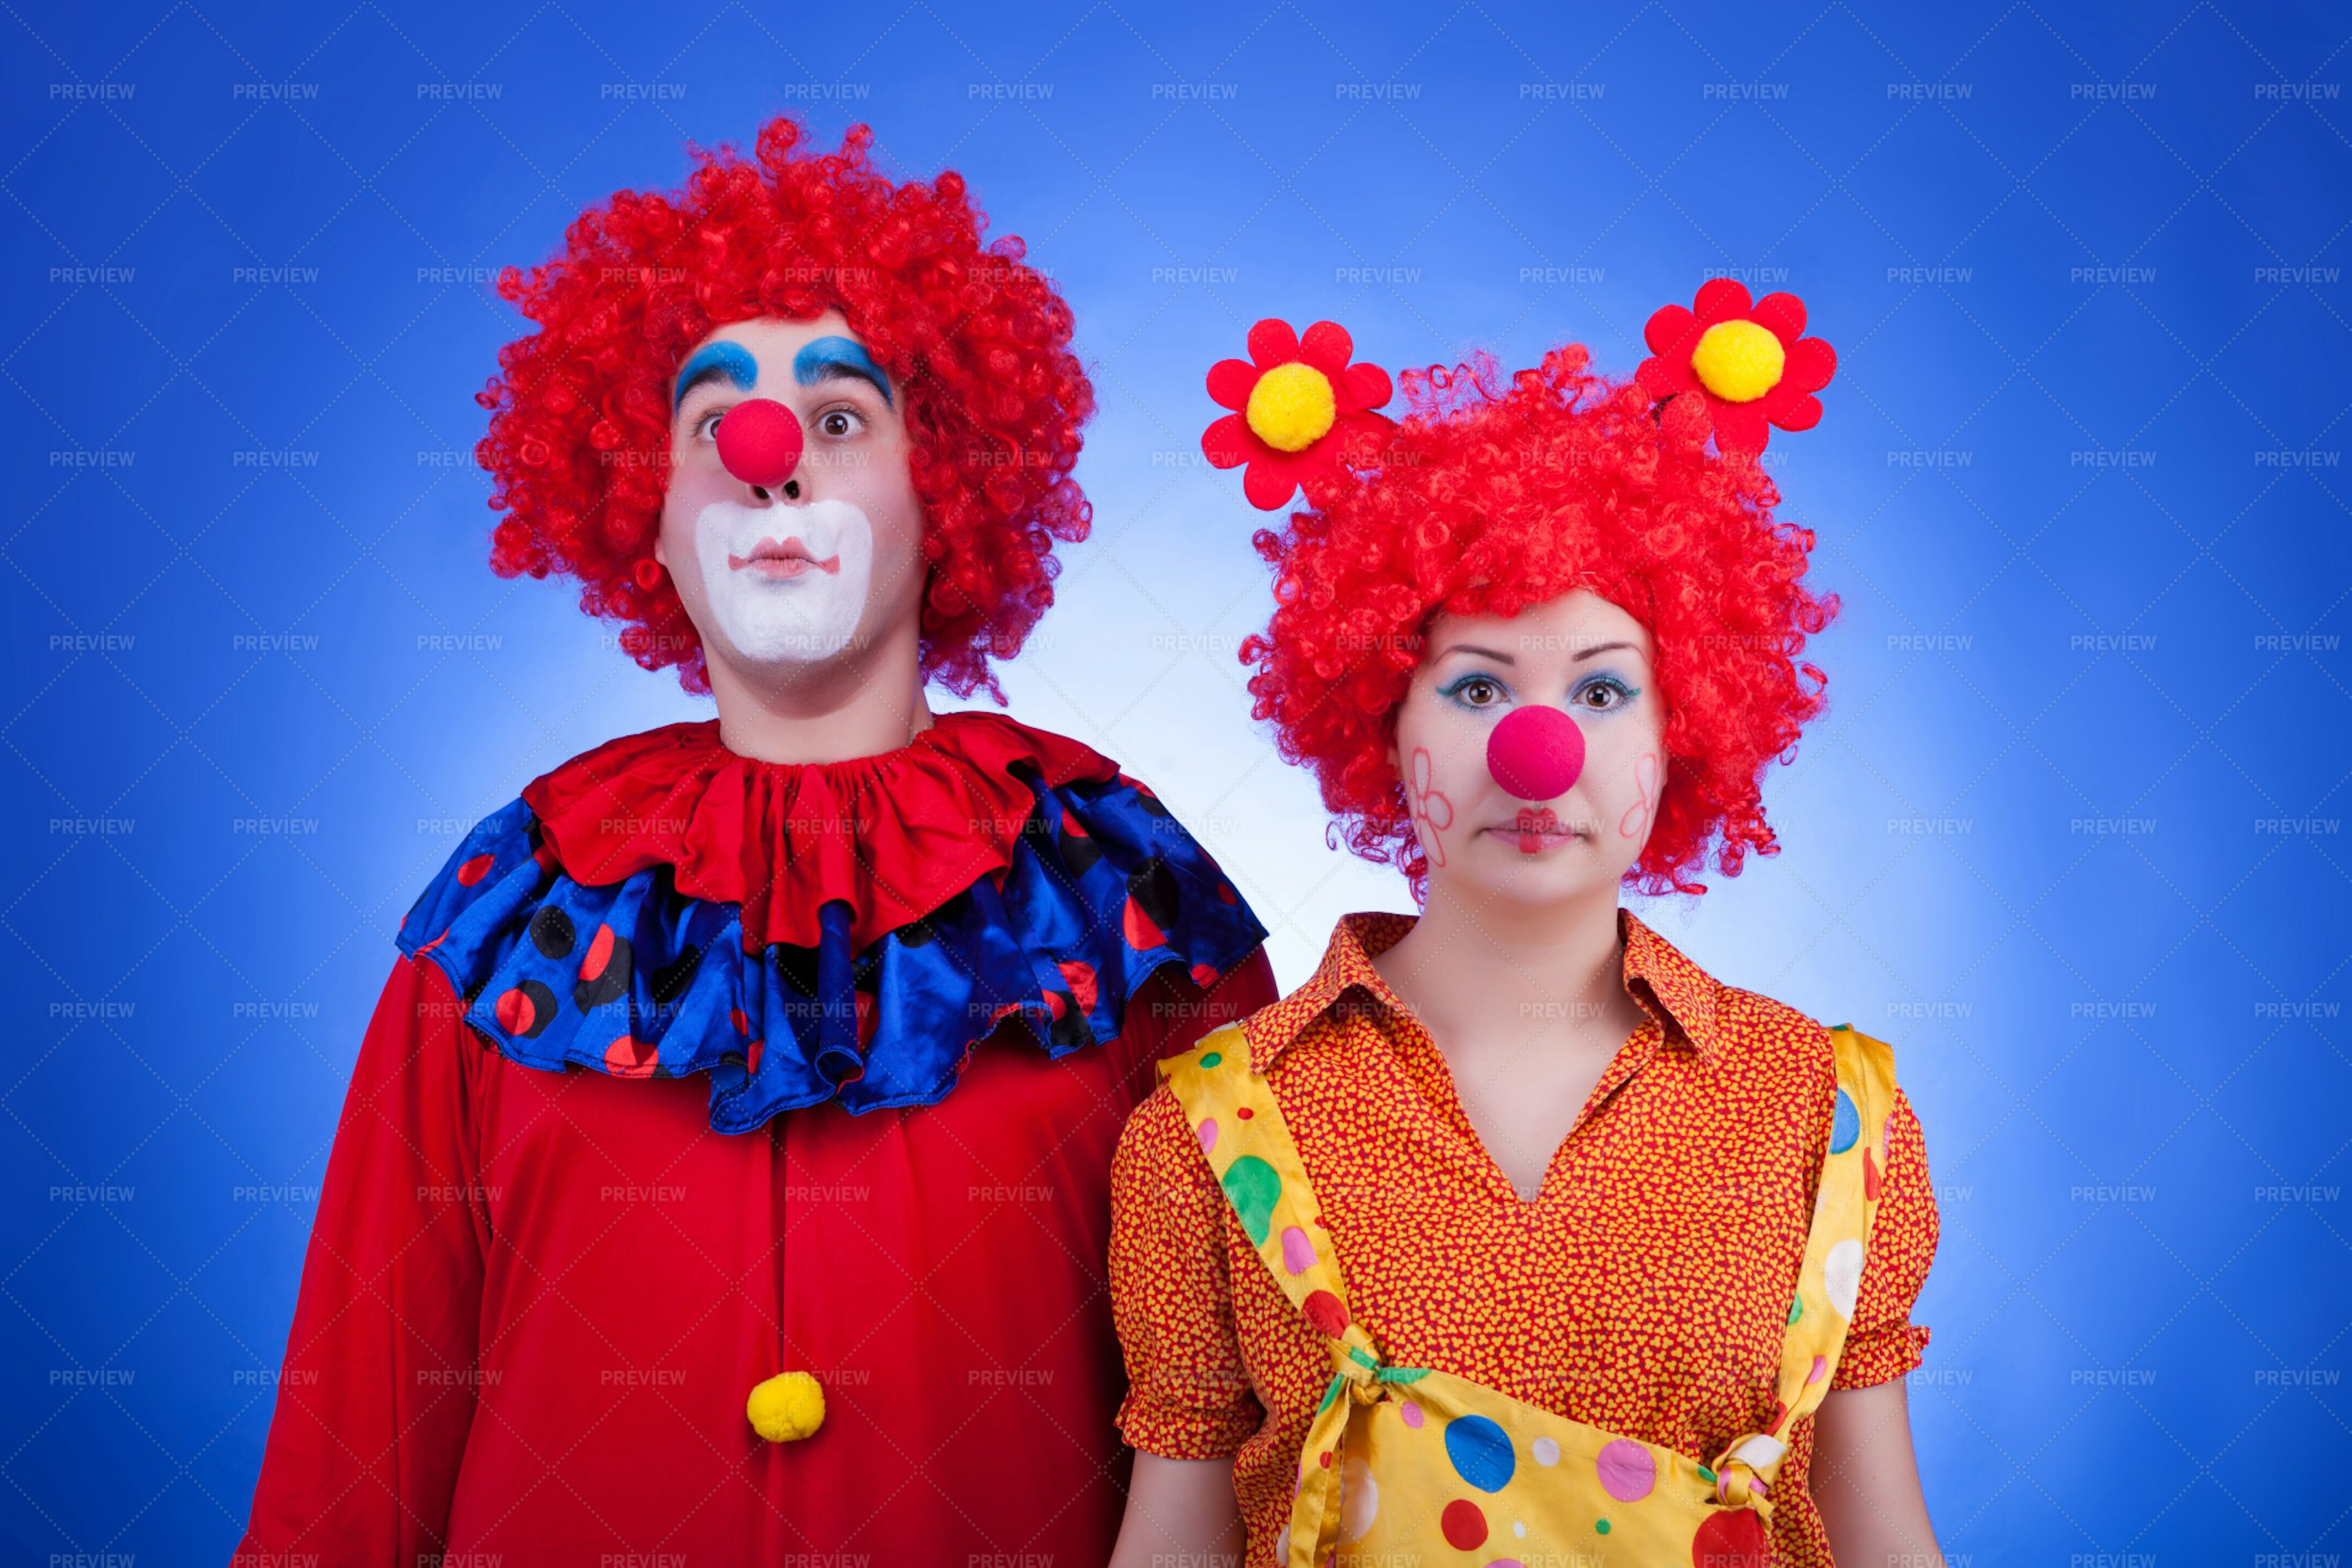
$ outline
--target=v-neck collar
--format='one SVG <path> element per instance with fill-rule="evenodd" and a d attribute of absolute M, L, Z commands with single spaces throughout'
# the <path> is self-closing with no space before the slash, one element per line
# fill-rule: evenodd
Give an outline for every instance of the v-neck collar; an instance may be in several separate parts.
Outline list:
<path fill-rule="evenodd" d="M 1395 1016 L 1408 1011 L 1372 962 L 1416 926 L 1419 916 L 1390 910 L 1344 914 L 1337 923 L 1320 964 L 1307 983 L 1247 1022 L 1253 1059 L 1268 1071 L 1311 1022 L 1341 1006 L 1369 1004 Z M 1628 909 L 1617 910 L 1623 952 L 1623 983 L 1628 993 L 1659 1027 L 1664 1038 L 1709 1058 L 1722 1048 L 1726 1034 L 1720 1016 L 1719 986 L 1710 974 Z"/>
<path fill-rule="evenodd" d="M 1586 1131 L 1593 1116 L 1670 1045 L 1707 1059 L 1722 1047 L 1716 981 L 1628 909 L 1617 910 L 1624 953 L 1622 983 L 1646 1017 L 1611 1058 L 1569 1131 L 1549 1153 L 1536 1198 L 1522 1197 L 1469 1119 L 1451 1064 L 1425 1026 L 1399 996 L 1372 962 L 1415 927 L 1415 915 L 1381 911 L 1349 913 L 1338 921 L 1320 965 L 1307 984 L 1245 1022 L 1253 1061 L 1266 1072 L 1318 1018 L 1355 1008 L 1370 1010 L 1390 1055 L 1411 1085 L 1478 1157 L 1499 1192 L 1530 1217 L 1550 1200 L 1568 1145 Z"/>

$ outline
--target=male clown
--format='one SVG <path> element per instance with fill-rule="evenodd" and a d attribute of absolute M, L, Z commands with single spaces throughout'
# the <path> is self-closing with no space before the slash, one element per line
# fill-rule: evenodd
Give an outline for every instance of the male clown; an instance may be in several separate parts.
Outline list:
<path fill-rule="evenodd" d="M 1013 655 L 1051 600 L 1054 542 L 1085 538 L 1089 510 L 1069 477 L 1093 394 L 1071 353 L 1069 311 L 1010 238 L 986 247 L 959 177 L 896 184 L 871 170 L 861 127 L 831 156 L 796 151 L 802 128 L 782 118 L 761 130 L 754 159 L 707 153 L 678 194 L 621 194 L 573 223 L 559 257 L 499 286 L 540 330 L 503 350 L 480 458 L 496 480 L 498 570 L 577 577 L 587 611 L 625 622 L 624 647 L 715 697 L 719 718 L 616 740 L 546 773 L 474 830 L 405 918 L 395 966 L 363 1040 L 327 1172 L 242 1562 L 578 1563 L 658 1551 L 689 1563 L 1104 1561 L 1118 1530 L 1125 1470 L 1112 1416 L 1124 1387 L 1104 1284 L 1110 1152 L 1157 1059 L 1274 999 L 1260 926 L 1226 877 L 1145 788 L 1088 747 L 985 711 L 931 713 L 925 687 L 995 690 L 988 660 Z"/>

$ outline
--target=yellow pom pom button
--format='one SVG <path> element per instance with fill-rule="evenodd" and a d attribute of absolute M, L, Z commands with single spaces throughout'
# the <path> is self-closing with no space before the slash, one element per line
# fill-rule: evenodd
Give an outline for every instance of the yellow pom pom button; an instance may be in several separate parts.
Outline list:
<path fill-rule="evenodd" d="M 1321 372 L 1303 363 L 1293 362 L 1271 368 L 1259 378 L 1248 399 L 1244 418 L 1253 432 L 1273 447 L 1285 452 L 1300 451 L 1328 433 L 1336 421 L 1336 397 L 1329 380 Z"/>
<path fill-rule="evenodd" d="M 1731 320 L 1715 323 L 1702 335 L 1692 357 L 1692 367 L 1706 388 L 1727 402 L 1746 403 L 1766 395 L 1781 378 L 1785 364 L 1785 350 L 1775 333 L 1750 320 Z"/>
<path fill-rule="evenodd" d="M 763 1381 L 752 1390 L 747 1402 L 747 1415 L 759 1435 L 768 1441 L 782 1443 L 808 1437 L 822 1426 L 825 1415 L 824 1393 L 816 1379 L 805 1372 L 787 1372 Z"/>

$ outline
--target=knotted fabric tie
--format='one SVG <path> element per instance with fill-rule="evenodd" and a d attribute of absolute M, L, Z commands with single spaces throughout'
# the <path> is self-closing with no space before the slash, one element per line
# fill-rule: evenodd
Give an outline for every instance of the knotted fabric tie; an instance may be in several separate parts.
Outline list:
<path fill-rule="evenodd" d="M 1428 1369 L 1391 1366 L 1381 1359 L 1362 1330 L 1351 1321 L 1332 1342 L 1335 1372 L 1324 1393 L 1302 1448 L 1299 1507 L 1295 1514 L 1287 1560 L 1292 1568 L 1312 1568 L 1328 1561 L 1338 1542 L 1341 1514 L 1342 1465 L 1347 1428 L 1356 1407 L 1373 1405 L 1387 1397 L 1388 1385 L 1415 1383 L 1430 1374 Z"/>

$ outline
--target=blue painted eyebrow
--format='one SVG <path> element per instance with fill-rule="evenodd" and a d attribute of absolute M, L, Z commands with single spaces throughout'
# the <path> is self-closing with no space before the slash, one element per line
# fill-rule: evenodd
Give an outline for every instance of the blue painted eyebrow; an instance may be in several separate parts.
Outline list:
<path fill-rule="evenodd" d="M 835 376 L 853 375 L 867 380 L 882 395 L 887 405 L 895 406 L 888 377 L 874 362 L 862 345 L 845 337 L 832 335 L 813 340 L 797 352 L 793 363 L 795 382 L 806 387 Z"/>
<path fill-rule="evenodd" d="M 758 381 L 758 363 L 751 353 L 739 343 L 723 341 L 708 344 L 692 354 L 678 374 L 674 393 L 674 414 L 688 392 L 704 382 L 722 375 L 740 390 L 750 391 Z"/>

